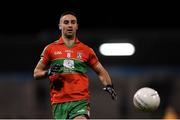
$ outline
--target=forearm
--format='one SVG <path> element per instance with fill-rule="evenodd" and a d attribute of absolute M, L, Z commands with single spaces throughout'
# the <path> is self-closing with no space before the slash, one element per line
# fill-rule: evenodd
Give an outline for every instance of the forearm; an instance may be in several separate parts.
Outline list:
<path fill-rule="evenodd" d="M 36 80 L 43 79 L 47 77 L 47 70 L 34 70 L 34 77 Z"/>
<path fill-rule="evenodd" d="M 99 75 L 98 76 L 104 86 L 111 85 L 112 85 L 112 82 L 110 77 L 108 73 L 105 69 L 101 69 L 101 71 Z"/>
<path fill-rule="evenodd" d="M 105 68 L 101 65 L 102 64 L 98 62 L 97 64 L 93 66 L 94 71 L 96 72 L 100 80 L 104 86 L 111 85 L 112 85 L 112 82 L 110 77 L 108 73 Z"/>
<path fill-rule="evenodd" d="M 99 62 L 93 66 L 92 67 L 93 69 L 97 74 L 102 83 L 105 87 L 102 89 L 108 92 L 108 94 L 109 92 L 113 100 L 116 100 L 117 98 L 117 96 L 113 86 L 112 81 L 108 73 L 104 67 L 102 66 L 100 62 Z"/>

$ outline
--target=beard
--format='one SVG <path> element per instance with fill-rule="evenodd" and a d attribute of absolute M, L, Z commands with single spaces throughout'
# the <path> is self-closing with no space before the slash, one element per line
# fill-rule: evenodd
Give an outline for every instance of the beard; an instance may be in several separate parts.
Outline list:
<path fill-rule="evenodd" d="M 65 34 L 65 37 L 69 39 L 73 39 L 75 36 L 75 34 Z"/>
<path fill-rule="evenodd" d="M 71 39 L 75 36 L 73 35 L 65 35 L 66 38 Z"/>

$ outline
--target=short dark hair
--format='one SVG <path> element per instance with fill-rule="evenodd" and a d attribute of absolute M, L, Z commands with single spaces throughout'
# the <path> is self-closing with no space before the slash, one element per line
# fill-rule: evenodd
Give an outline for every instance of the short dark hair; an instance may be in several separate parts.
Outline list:
<path fill-rule="evenodd" d="M 67 11 L 62 13 L 60 18 L 62 18 L 64 16 L 69 14 L 74 16 L 77 17 L 77 16 L 74 12 L 70 11 Z"/>

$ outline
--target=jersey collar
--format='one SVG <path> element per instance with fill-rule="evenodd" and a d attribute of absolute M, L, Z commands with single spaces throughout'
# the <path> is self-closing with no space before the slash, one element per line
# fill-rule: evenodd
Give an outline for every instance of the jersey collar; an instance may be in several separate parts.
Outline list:
<path fill-rule="evenodd" d="M 60 37 L 58 43 L 60 44 L 64 44 L 64 41 L 62 37 Z M 75 44 L 81 43 L 80 42 L 76 36 L 75 40 Z"/>

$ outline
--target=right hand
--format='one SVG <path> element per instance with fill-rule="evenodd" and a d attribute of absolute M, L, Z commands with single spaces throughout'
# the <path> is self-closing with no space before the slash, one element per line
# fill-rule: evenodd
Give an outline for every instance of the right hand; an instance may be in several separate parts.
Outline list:
<path fill-rule="evenodd" d="M 55 64 L 51 66 L 50 67 L 47 71 L 47 75 L 49 76 L 60 72 L 62 67 L 63 66 L 59 64 Z"/>

